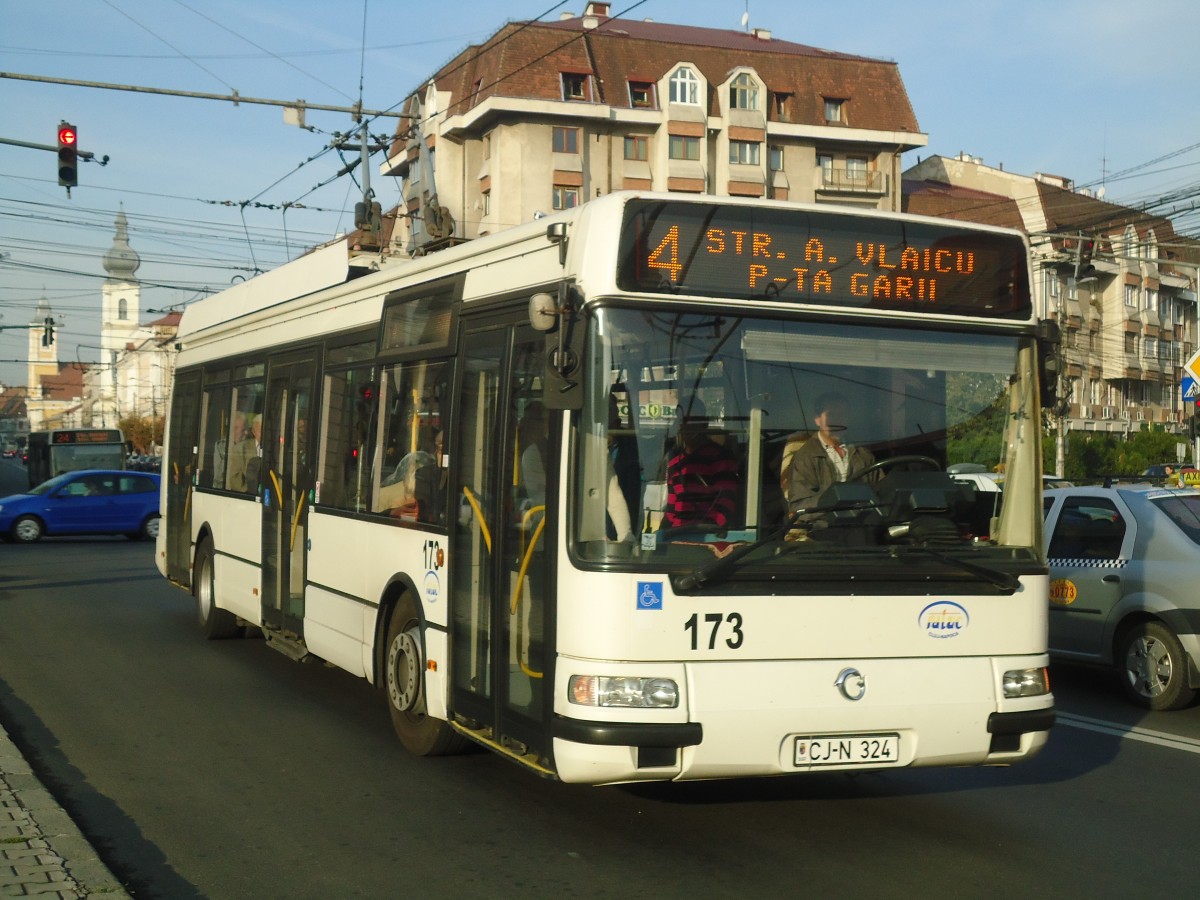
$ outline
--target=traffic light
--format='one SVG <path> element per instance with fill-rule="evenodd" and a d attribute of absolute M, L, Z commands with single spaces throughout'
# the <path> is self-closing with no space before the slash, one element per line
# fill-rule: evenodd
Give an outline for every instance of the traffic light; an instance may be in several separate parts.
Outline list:
<path fill-rule="evenodd" d="M 78 185 L 78 136 L 75 127 L 63 120 L 58 129 L 58 183 L 69 188 Z"/>
<path fill-rule="evenodd" d="M 1080 232 L 1076 248 L 1075 270 L 1074 277 L 1077 282 L 1096 278 L 1096 269 L 1093 262 L 1096 247 L 1096 242 L 1094 238 L 1085 236 Z"/>
<path fill-rule="evenodd" d="M 46 347 L 51 346 L 54 342 L 54 321 L 52 317 L 45 317 L 43 326 L 42 346 Z"/>

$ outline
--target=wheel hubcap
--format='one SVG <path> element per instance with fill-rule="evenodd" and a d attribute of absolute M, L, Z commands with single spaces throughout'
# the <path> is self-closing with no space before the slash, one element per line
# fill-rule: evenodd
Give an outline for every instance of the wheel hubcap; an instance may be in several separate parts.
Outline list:
<path fill-rule="evenodd" d="M 1163 643 L 1152 638 L 1140 638 L 1132 644 L 1127 655 L 1126 667 L 1129 679 L 1141 695 L 1148 697 L 1156 697 L 1163 693 L 1170 681 L 1173 669 L 1170 653 Z"/>
<path fill-rule="evenodd" d="M 36 540 L 40 534 L 40 528 L 36 522 L 31 520 L 25 520 L 18 523 L 17 528 L 17 535 L 22 540 L 29 541 Z"/>
<path fill-rule="evenodd" d="M 418 707 L 421 686 L 420 669 L 420 655 L 417 629 L 413 628 L 400 633 L 389 647 L 388 666 L 388 691 L 393 706 L 398 710 L 409 712 L 419 712 Z"/>

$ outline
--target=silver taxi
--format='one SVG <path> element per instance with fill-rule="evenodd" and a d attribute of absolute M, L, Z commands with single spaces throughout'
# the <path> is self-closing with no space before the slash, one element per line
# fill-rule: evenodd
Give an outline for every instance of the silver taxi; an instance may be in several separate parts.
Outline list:
<path fill-rule="evenodd" d="M 1050 654 L 1057 659 L 1098 663 L 1114 667 L 1131 701 L 1151 710 L 1177 710 L 1194 701 L 1200 683 L 1200 490 L 1141 484 L 1106 487 L 1072 487 L 1044 491 L 1045 533 L 1051 578 L 1049 620 Z"/>

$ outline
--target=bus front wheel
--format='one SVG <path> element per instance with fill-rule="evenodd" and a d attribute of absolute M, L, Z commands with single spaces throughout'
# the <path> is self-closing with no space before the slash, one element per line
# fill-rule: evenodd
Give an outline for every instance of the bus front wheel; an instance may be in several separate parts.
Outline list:
<path fill-rule="evenodd" d="M 211 539 L 205 539 L 198 550 L 193 570 L 193 592 L 196 603 L 197 618 L 204 636 L 210 640 L 231 638 L 238 635 L 240 631 L 236 617 L 228 611 L 217 607 L 215 601 L 214 570 L 213 562 L 214 552 Z"/>
<path fill-rule="evenodd" d="M 422 647 L 420 622 L 415 603 L 408 594 L 400 599 L 389 620 L 386 641 L 384 689 L 394 730 L 405 748 L 417 756 L 446 755 L 460 751 L 466 742 L 446 722 L 427 715 L 425 696 L 425 662 Z"/>

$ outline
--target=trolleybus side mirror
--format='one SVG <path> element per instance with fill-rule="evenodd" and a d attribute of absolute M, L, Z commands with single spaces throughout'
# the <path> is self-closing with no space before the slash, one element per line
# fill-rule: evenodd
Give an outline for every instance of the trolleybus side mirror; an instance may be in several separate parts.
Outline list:
<path fill-rule="evenodd" d="M 529 315 L 531 325 L 535 330 L 546 334 L 543 400 L 546 410 L 579 409 L 582 405 L 583 394 L 580 379 L 582 355 L 582 323 L 574 304 L 570 300 L 569 288 L 563 285 L 558 298 L 548 293 L 537 293 L 530 298 Z"/>

